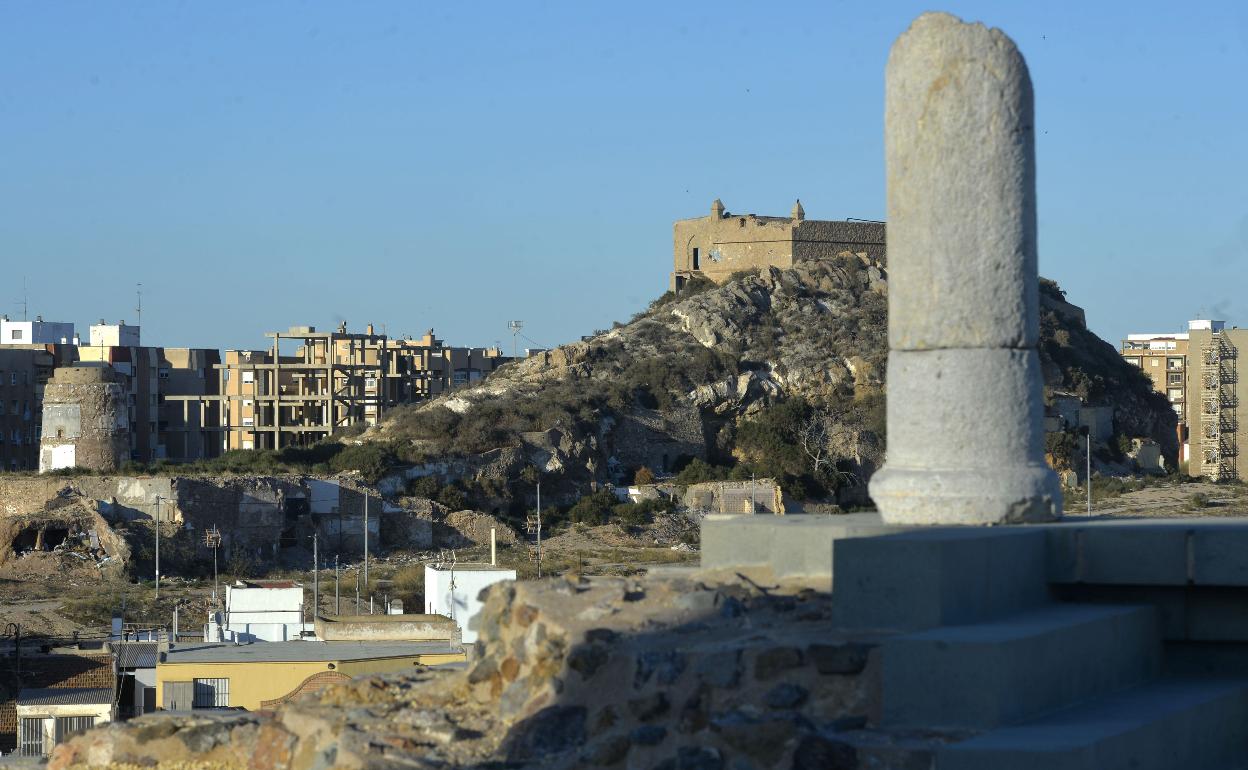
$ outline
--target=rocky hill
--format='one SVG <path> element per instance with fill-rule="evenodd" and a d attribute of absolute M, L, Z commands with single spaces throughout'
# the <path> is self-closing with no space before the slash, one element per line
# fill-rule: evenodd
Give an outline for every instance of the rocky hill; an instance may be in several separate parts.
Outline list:
<path fill-rule="evenodd" d="M 723 286 L 699 285 L 677 297 L 666 294 L 630 321 L 604 333 L 507 366 L 484 383 L 396 412 L 364 438 L 397 442 L 421 472 L 456 478 L 481 507 L 504 508 L 529 495 L 521 474 L 528 465 L 541 469 L 545 495 L 575 500 L 591 482 L 630 482 L 641 467 L 659 474 L 680 472 L 687 481 L 756 475 L 781 478 L 789 497 L 863 501 L 864 482 L 882 461 L 884 446 L 884 383 L 887 352 L 887 274 L 884 266 L 847 253 L 834 259 L 740 274 Z M 1152 437 L 1161 443 L 1172 467 L 1176 451 L 1173 411 L 1138 372 L 1085 327 L 1081 309 L 1067 303 L 1056 285 L 1045 281 L 1042 292 L 1042 356 L 1047 388 L 1077 393 L 1089 403 L 1115 407 L 1116 430 L 1126 437 Z"/>

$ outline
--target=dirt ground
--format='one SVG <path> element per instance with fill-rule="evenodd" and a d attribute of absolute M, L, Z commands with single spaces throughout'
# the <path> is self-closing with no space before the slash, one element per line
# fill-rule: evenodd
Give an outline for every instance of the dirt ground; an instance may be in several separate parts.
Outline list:
<path fill-rule="evenodd" d="M 1093 516 L 1134 517 L 1209 517 L 1248 516 L 1248 485 L 1234 484 L 1217 484 L 1206 482 L 1180 483 L 1175 482 L 1150 486 L 1116 496 L 1094 499 L 1092 510 Z M 1066 516 L 1077 516 L 1086 512 L 1085 494 L 1077 490 L 1066 494 Z"/>
<path fill-rule="evenodd" d="M 162 565 L 165 574 L 159 604 L 154 599 L 154 584 L 103 578 L 99 572 L 60 554 L 26 554 L 0 567 L 0 636 L 11 635 L 9 624 L 19 624 L 23 637 L 42 636 L 69 640 L 76 632 L 83 638 L 102 638 L 109 633 L 111 612 L 126 603 L 126 621 L 171 623 L 173 604 L 182 603 L 181 622 L 184 630 L 197 630 L 208 616 L 211 582 L 180 579 L 174 564 Z M 661 524 L 636 530 L 613 525 L 590 527 L 576 525 L 542 539 L 542 575 L 576 572 L 587 575 L 633 575 L 655 565 L 696 563 L 699 557 L 696 546 L 688 544 L 690 527 Z M 436 551 L 418 552 L 398 551 L 375 556 L 369 564 L 377 600 L 423 588 L 423 565 L 444 556 Z M 522 537 L 520 542 L 498 547 L 498 564 L 516 569 L 521 580 L 537 577 L 536 547 Z M 249 578 L 279 578 L 303 582 L 309 603 L 312 597 L 313 574 L 277 562 L 265 572 L 245 576 Z M 359 562 L 341 563 L 340 588 L 345 606 L 349 608 L 355 592 L 355 576 Z M 321 612 L 334 612 L 333 569 L 324 569 L 320 579 Z M 456 550 L 455 557 L 460 563 L 490 561 L 489 546 L 485 545 Z M 236 576 L 222 574 L 221 585 L 231 582 Z"/>

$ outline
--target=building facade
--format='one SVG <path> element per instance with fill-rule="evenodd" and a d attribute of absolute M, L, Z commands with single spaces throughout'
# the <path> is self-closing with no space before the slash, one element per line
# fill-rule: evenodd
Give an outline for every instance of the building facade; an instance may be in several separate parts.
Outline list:
<path fill-rule="evenodd" d="M 59 322 L 45 322 L 40 315 L 33 321 L 12 321 L 6 316 L 0 316 L 0 345 L 74 345 L 78 344 L 73 323 Z"/>
<path fill-rule="evenodd" d="M 388 409 L 434 396 L 460 384 L 474 383 L 509 360 L 496 348 L 449 348 L 429 330 L 424 338 L 393 340 L 368 325 L 363 333 L 350 333 L 344 323 L 334 332 L 319 332 L 312 326 L 293 327 L 286 332 L 269 332 L 274 343 L 266 350 L 226 350 L 222 362 L 214 365 L 218 375 L 216 393 L 168 395 L 165 402 L 176 402 L 186 421 L 203 434 L 202 443 L 218 445 L 221 451 L 279 448 L 312 444 L 345 429 L 378 424 Z"/>
<path fill-rule="evenodd" d="M 687 281 L 700 276 L 721 284 L 737 272 L 771 266 L 787 268 L 802 260 L 826 258 L 845 252 L 858 254 L 871 261 L 883 264 L 885 260 L 885 224 L 881 222 L 807 220 L 799 200 L 788 217 L 778 217 L 728 213 L 720 200 L 715 199 L 708 216 L 674 222 L 674 266 L 669 289 L 679 292 Z"/>
<path fill-rule="evenodd" d="M 1187 418 L 1189 351 L 1189 333 L 1184 333 L 1128 334 L 1127 339 L 1121 342 L 1121 354 L 1126 361 L 1140 368 L 1153 384 L 1154 390 L 1166 396 L 1178 418 L 1178 438 L 1180 449 L 1180 461 L 1190 461 L 1190 444 Z M 1224 323 L 1211 321 L 1205 323 L 1222 325 Z"/>
<path fill-rule="evenodd" d="M 1248 350 L 1248 329 L 1228 328 L 1223 321 L 1200 320 L 1189 322 L 1189 350 L 1186 376 L 1188 399 L 1186 407 L 1190 446 L 1189 472 L 1216 481 L 1248 478 L 1248 460 L 1240 450 L 1248 447 L 1248 438 L 1243 424 L 1238 421 L 1240 405 L 1248 395 L 1248 384 L 1238 379 L 1239 351 Z"/>

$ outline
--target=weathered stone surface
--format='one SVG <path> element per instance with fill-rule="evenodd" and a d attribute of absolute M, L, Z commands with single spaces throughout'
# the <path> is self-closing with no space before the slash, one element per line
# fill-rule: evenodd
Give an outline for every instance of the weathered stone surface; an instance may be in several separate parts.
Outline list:
<path fill-rule="evenodd" d="M 862 724 L 874 706 L 874 675 L 819 676 L 813 647 L 857 644 L 820 625 L 795 620 L 805 612 L 824 617 L 830 597 L 793 586 L 763 590 L 748 581 L 705 586 L 709 576 L 527 581 L 487 589 L 477 661 L 466 670 L 427 670 L 400 676 L 369 676 L 293 701 L 271 714 L 154 716 L 90 732 L 57 749 L 55 768 L 93 764 L 204 761 L 212 767 L 270 767 L 285 770 L 410 767 L 439 768 L 509 766 L 558 770 L 571 767 L 788 768 L 802 739 L 839 720 Z M 678 598 L 699 591 L 717 594 L 749 610 L 731 618 L 715 612 L 693 618 Z M 616 610 L 605 617 L 587 617 L 584 610 L 605 604 Z"/>
<path fill-rule="evenodd" d="M 1026 65 L 1013 43 L 1003 33 L 944 14 L 924 14 L 895 42 L 887 67 L 886 114 L 890 262 L 888 395 L 888 459 L 870 482 L 871 494 L 887 524 L 991 524 L 1054 519 L 1062 509 L 1058 478 L 1044 461 L 1042 380 L 1036 347 L 1039 337 L 1032 90 Z"/>
<path fill-rule="evenodd" d="M 1033 97 L 1027 65 L 1011 40 L 1002 31 L 964 22 L 946 13 L 922 14 L 894 44 L 887 64 L 885 109 L 888 213 L 890 347 L 895 350 L 997 347 L 1008 348 L 1035 347 L 1038 336 L 1038 316 Z"/>

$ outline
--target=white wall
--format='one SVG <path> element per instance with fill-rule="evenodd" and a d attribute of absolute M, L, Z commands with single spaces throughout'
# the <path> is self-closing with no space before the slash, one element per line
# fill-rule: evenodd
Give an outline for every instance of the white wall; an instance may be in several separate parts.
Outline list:
<path fill-rule="evenodd" d="M 140 327 L 120 324 L 94 324 L 89 327 L 89 342 L 91 346 L 108 347 L 128 347 L 140 345 Z"/>
<path fill-rule="evenodd" d="M 476 641 L 477 619 L 483 605 L 478 596 L 484 588 L 499 582 L 516 579 L 516 570 L 476 566 L 454 569 L 432 565 L 425 565 L 425 611 L 430 614 L 440 614 L 454 619 L 461 630 L 463 643 L 472 643 Z"/>
<path fill-rule="evenodd" d="M 43 744 L 46 753 L 55 745 L 55 717 L 95 717 L 94 725 L 98 727 L 113 720 L 113 704 L 103 704 L 55 705 L 17 705 L 17 714 L 19 721 L 19 737 L 20 735 L 20 720 L 24 718 L 43 718 Z"/>
<path fill-rule="evenodd" d="M 34 321 L 14 321 L 0 320 L 0 344 L 72 344 L 74 335 L 74 323 Z"/>

